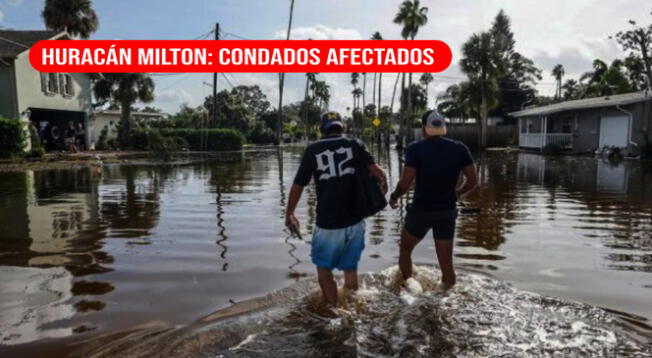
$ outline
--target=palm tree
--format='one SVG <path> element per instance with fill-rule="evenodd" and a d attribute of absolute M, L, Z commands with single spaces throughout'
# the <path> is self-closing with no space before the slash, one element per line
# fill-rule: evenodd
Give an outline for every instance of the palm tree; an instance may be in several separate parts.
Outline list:
<path fill-rule="evenodd" d="M 363 78 L 362 97 L 362 107 L 365 108 L 366 106 L 366 86 L 367 78 L 366 80 L 367 74 L 368 73 L 362 73 Z M 375 84 L 375 79 L 374 81 L 374 86 Z"/>
<path fill-rule="evenodd" d="M 601 96 L 630 92 L 633 89 L 626 74 L 623 70 L 624 65 L 622 60 L 616 59 L 609 65 L 598 59 L 593 62 L 594 70 L 585 73 L 580 77 L 580 81 L 584 87 L 584 97 Z M 586 84 L 583 83 L 588 80 Z"/>
<path fill-rule="evenodd" d="M 378 111 L 378 114 L 380 114 L 381 102 L 381 96 L 382 90 L 381 92 L 382 80 L 382 72 L 378 73 L 374 73 L 374 104 L 375 104 Z M 372 35 L 371 39 L 374 40 L 383 40 L 381 33 L 377 31 Z M 377 87 L 376 86 L 376 77 L 378 77 L 378 83 Z M 377 100 L 376 102 L 376 88 L 377 88 L 377 93 L 378 93 Z"/>
<path fill-rule="evenodd" d="M 425 25 L 428 20 L 427 16 L 428 8 L 420 6 L 420 0 L 405 0 L 400 5 L 398 13 L 396 14 L 393 22 L 403 26 L 401 33 L 403 39 L 409 39 L 413 40 L 417 34 L 420 27 Z M 407 111 L 408 117 L 411 117 L 412 103 L 411 96 L 408 96 Z M 408 88 L 412 88 L 412 73 L 409 74 Z M 401 97 L 403 97 L 403 93 L 405 90 L 404 79 L 403 77 Z"/>
<path fill-rule="evenodd" d="M 94 81 L 93 92 L 97 101 L 113 101 L 120 104 L 121 112 L 119 140 L 123 146 L 130 146 L 131 109 L 133 104 L 139 101 L 146 103 L 150 102 L 154 100 L 154 82 L 147 74 L 141 73 L 105 73 L 99 75 L 98 79 Z"/>
<path fill-rule="evenodd" d="M 277 135 L 277 140 L 279 145 L 281 144 L 283 115 L 283 105 L 282 107 L 283 99 L 283 94 L 285 73 L 279 73 L 279 97 L 278 114 L 276 127 Z M 291 31 L 293 15 L 294 1 L 295 0 L 291 0 L 289 17 L 288 28 L 286 35 L 286 40 L 289 40 Z"/>
<path fill-rule="evenodd" d="M 48 29 L 59 31 L 65 31 L 73 37 L 78 36 L 84 39 L 88 39 L 92 33 L 96 31 L 98 27 L 98 18 L 93 8 L 90 0 L 46 0 L 44 8 L 41 14 Z"/>
<path fill-rule="evenodd" d="M 303 114 L 304 128 L 306 136 L 308 133 L 308 110 L 309 92 L 310 84 L 314 82 L 316 78 L 316 73 L 306 73 L 306 82 L 304 98 Z"/>
<path fill-rule="evenodd" d="M 488 32 L 483 32 L 479 34 L 474 34 L 463 45 L 462 51 L 463 57 L 460 62 L 460 66 L 463 72 L 469 77 L 471 84 L 479 89 L 481 100 L 480 117 L 480 149 L 486 148 L 486 138 L 488 122 L 488 113 L 490 105 L 497 103 L 498 91 L 497 78 L 499 74 L 499 64 L 500 60 L 492 39 L 492 35 Z"/>
<path fill-rule="evenodd" d="M 353 72 L 355 73 L 351 73 L 351 84 L 353 85 L 354 89 L 354 90 L 358 88 L 357 87 L 359 77 L 359 73 Z M 358 107 L 356 103 L 357 103 L 355 97 L 354 98 L 354 109 Z"/>
<path fill-rule="evenodd" d="M 327 106 L 330 100 L 330 86 L 323 81 L 315 81 L 311 87 L 314 93 L 314 97 L 319 100 L 319 105 L 320 109 L 324 109 L 324 105 Z"/>
<path fill-rule="evenodd" d="M 556 79 L 557 83 L 557 87 L 555 97 L 557 99 L 561 98 L 562 92 L 562 84 L 563 76 L 565 75 L 565 71 L 563 65 L 559 64 L 557 64 L 553 69 L 551 73 L 554 78 Z"/>
<path fill-rule="evenodd" d="M 578 99 L 580 94 L 580 85 L 577 81 L 573 79 L 569 79 L 564 83 L 562 87 L 563 91 L 563 97 L 565 100 Z"/>
<path fill-rule="evenodd" d="M 427 97 L 428 99 L 428 91 L 429 83 L 431 83 L 434 79 L 431 73 L 423 73 L 421 77 L 420 78 L 420 82 L 425 88 L 426 99 Z"/>

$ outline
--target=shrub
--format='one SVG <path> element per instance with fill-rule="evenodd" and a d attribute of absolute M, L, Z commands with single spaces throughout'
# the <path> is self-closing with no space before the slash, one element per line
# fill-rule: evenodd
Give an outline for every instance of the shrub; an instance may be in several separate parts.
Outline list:
<path fill-rule="evenodd" d="M 562 146 L 556 143 L 550 143 L 543 147 L 542 153 L 546 155 L 559 155 L 563 154 L 564 150 Z"/>
<path fill-rule="evenodd" d="M 31 147 L 31 152 L 30 150 L 29 156 L 33 158 L 39 158 L 44 156 L 46 152 L 36 128 L 33 124 L 30 124 L 29 127 Z"/>
<path fill-rule="evenodd" d="M 24 132 L 23 125 L 19 120 L 0 117 L 0 157 L 5 158 L 9 158 L 15 155 L 22 153 L 25 147 L 26 141 L 26 137 Z"/>
<path fill-rule="evenodd" d="M 274 132 L 270 129 L 266 127 L 263 123 L 258 123 L 250 132 L 248 136 L 248 141 L 254 143 L 259 144 L 263 144 L 274 143 L 276 140 L 276 136 Z"/>
<path fill-rule="evenodd" d="M 107 126 L 109 125 L 105 125 L 102 129 L 99 136 L 98 140 L 95 146 L 96 151 L 97 150 L 107 150 L 108 148 L 107 140 L 109 127 Z"/>
<path fill-rule="evenodd" d="M 163 136 L 160 130 L 152 129 L 146 130 L 147 138 L 147 149 L 151 151 L 155 156 L 163 160 L 168 161 L 172 159 L 174 152 L 176 152 L 187 146 L 185 140 L 179 137 L 171 136 Z"/>
<path fill-rule="evenodd" d="M 203 150 L 202 145 L 202 133 L 205 137 L 206 143 L 205 149 L 211 151 L 237 150 L 242 149 L 245 142 L 245 138 L 239 131 L 232 129 L 162 129 L 161 132 L 165 137 L 179 137 L 186 141 L 190 150 Z"/>

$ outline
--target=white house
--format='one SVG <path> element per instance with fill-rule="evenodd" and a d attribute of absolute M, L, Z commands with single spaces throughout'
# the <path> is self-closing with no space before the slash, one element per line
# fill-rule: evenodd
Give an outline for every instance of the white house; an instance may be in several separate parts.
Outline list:
<path fill-rule="evenodd" d="M 79 138 L 87 149 L 90 143 L 89 118 L 91 111 L 91 82 L 87 73 L 40 73 L 33 68 L 29 61 L 29 51 L 31 46 L 42 40 L 67 40 L 71 39 L 65 32 L 45 31 L 26 31 L 0 30 L 0 115 L 9 118 L 17 118 L 36 127 L 44 145 L 48 151 L 65 149 L 64 140 L 66 129 L 71 125 L 81 129 Z"/>
<path fill-rule="evenodd" d="M 106 130 L 106 135 L 105 140 L 116 139 L 118 135 L 118 126 L 121 116 L 121 110 L 103 110 L 101 111 L 96 111 L 92 117 L 90 135 L 90 148 L 94 150 L 105 128 Z M 169 114 L 164 113 L 133 111 L 132 110 L 131 115 L 132 120 L 143 124 L 164 119 L 169 117 Z"/>

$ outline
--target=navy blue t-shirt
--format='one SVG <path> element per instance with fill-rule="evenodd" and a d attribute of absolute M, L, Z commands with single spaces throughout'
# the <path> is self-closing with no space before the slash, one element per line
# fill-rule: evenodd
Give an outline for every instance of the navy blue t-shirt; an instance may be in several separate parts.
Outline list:
<path fill-rule="evenodd" d="M 431 138 L 412 143 L 406 148 L 405 159 L 405 165 L 416 169 L 416 186 L 412 206 L 420 211 L 432 211 L 454 209 L 456 205 L 456 189 L 462 168 L 473 164 L 473 160 L 467 147 L 463 143 L 445 138 Z"/>
<path fill-rule="evenodd" d="M 356 186 L 355 173 L 356 167 L 365 167 L 375 163 L 374 159 L 361 141 L 340 136 L 324 138 L 308 146 L 303 155 L 294 183 L 303 187 L 307 186 L 314 176 L 317 197 L 316 220 L 316 225 L 321 228 L 328 229 L 335 229 L 348 227 L 364 219 L 353 213 L 356 195 L 355 190 Z"/>

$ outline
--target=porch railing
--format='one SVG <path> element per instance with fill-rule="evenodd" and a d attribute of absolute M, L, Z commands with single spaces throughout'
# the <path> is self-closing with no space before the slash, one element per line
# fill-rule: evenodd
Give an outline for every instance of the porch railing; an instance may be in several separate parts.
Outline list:
<path fill-rule="evenodd" d="M 572 149 L 573 136 L 572 133 L 549 133 L 545 134 L 541 133 L 520 133 L 519 138 L 519 146 L 526 148 L 536 148 L 541 149 L 546 145 L 551 143 L 555 143 L 566 149 Z"/>

